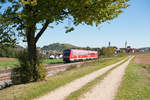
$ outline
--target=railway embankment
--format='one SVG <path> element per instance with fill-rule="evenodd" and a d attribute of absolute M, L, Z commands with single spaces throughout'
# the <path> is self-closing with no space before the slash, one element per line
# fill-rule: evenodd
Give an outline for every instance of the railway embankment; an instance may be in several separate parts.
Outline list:
<path fill-rule="evenodd" d="M 15 68 L 3 68 L 5 69 L 1 69 L 0 72 L 0 89 L 2 89 L 12 85 L 16 83 L 16 82 L 13 81 L 17 81 L 15 77 L 18 75 L 15 75 Z M 60 64 L 47 64 L 46 67 L 47 73 L 47 77 L 54 75 L 58 73 L 64 72 L 65 71 L 74 67 L 80 67 L 83 62 L 76 62 L 78 63 L 74 63 L 62 64 L 64 63 Z"/>

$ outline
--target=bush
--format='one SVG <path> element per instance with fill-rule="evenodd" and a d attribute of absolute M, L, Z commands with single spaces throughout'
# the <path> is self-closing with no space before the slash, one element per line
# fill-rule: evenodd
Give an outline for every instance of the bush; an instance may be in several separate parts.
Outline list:
<path fill-rule="evenodd" d="M 15 48 L 9 47 L 2 47 L 4 48 L 0 48 L 0 57 L 10 57 L 15 58 L 17 54 L 17 52 Z"/>
<path fill-rule="evenodd" d="M 47 72 L 44 66 L 42 65 L 44 64 L 39 64 L 38 73 L 38 77 L 37 75 L 39 81 L 40 80 L 44 80 L 47 74 Z"/>
<path fill-rule="evenodd" d="M 106 47 L 108 48 L 104 47 L 103 47 L 101 51 L 101 54 L 106 57 L 110 57 L 115 55 L 115 51 L 113 47 Z"/>
<path fill-rule="evenodd" d="M 18 54 L 18 59 L 20 64 L 20 68 L 19 66 L 15 71 L 18 71 L 14 73 L 19 74 L 19 78 L 18 78 L 20 82 L 22 83 L 26 83 L 29 82 L 34 81 L 34 76 L 33 71 L 34 73 L 34 67 L 32 62 L 30 62 L 27 51 L 26 50 L 22 51 Z M 46 76 L 47 75 L 46 70 L 43 65 L 40 59 L 42 59 L 38 56 L 37 60 L 38 59 L 37 63 L 38 62 L 37 64 L 38 68 L 38 72 L 37 74 L 38 80 L 44 80 Z M 18 77 L 18 75 L 16 76 Z"/>

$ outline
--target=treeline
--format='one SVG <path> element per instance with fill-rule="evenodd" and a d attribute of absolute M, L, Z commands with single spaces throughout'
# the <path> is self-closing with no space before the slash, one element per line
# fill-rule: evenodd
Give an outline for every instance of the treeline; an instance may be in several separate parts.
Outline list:
<path fill-rule="evenodd" d="M 108 57 L 119 56 L 126 56 L 128 54 L 123 50 L 117 50 L 116 48 L 110 47 L 102 47 L 100 50 L 100 56 Z"/>
<path fill-rule="evenodd" d="M 109 57 L 115 56 L 116 53 L 115 48 L 111 47 L 107 47 L 97 48 L 83 47 L 85 48 L 80 47 L 82 48 L 78 47 L 80 48 L 74 48 L 77 49 L 82 49 L 87 50 L 98 51 L 98 55 L 100 56 Z"/>
<path fill-rule="evenodd" d="M 15 46 L 17 47 L 1 47 L 0 50 L 0 57 L 7 57 L 12 58 L 16 58 L 19 52 L 19 51 L 23 49 L 23 47 L 19 46 Z"/>

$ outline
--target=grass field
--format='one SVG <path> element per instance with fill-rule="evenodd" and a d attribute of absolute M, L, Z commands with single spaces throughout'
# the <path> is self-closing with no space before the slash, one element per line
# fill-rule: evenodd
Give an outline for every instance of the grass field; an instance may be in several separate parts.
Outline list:
<path fill-rule="evenodd" d="M 19 64 L 20 63 L 16 60 L 12 61 L 0 61 L 0 68 L 4 68 L 8 67 L 13 68 L 18 66 Z M 56 63 L 60 63 L 64 61 L 61 59 L 46 59 L 42 61 L 44 62 L 42 63 L 47 64 Z"/>
<path fill-rule="evenodd" d="M 55 75 L 51 77 L 47 78 L 47 81 L 38 82 L 34 83 L 23 84 L 19 85 L 15 85 L 8 88 L 4 89 L 0 91 L 0 100 L 33 100 L 31 99 L 36 98 L 45 94 L 53 90 L 70 82 L 76 79 L 86 75 L 92 72 L 100 69 L 106 66 L 110 65 L 119 61 L 125 58 L 126 57 L 121 57 L 119 58 L 115 58 L 111 60 L 102 61 L 94 62 L 87 62 L 82 65 L 81 66 L 81 67 L 71 69 L 65 72 Z"/>
<path fill-rule="evenodd" d="M 117 95 L 115 99 L 116 100 L 150 100 L 150 65 L 142 64 L 134 64 L 134 61 L 132 61 L 129 65 L 126 70 L 125 76 L 123 78 L 123 82 L 122 82 Z"/>

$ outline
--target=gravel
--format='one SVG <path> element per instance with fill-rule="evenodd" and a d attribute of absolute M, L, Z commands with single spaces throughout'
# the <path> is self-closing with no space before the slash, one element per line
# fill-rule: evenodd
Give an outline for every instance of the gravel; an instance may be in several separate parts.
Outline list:
<path fill-rule="evenodd" d="M 125 72 L 125 70 L 128 65 L 130 61 L 133 57 L 130 58 L 130 59 L 123 64 L 116 68 L 105 77 L 104 80 L 103 80 L 99 83 L 93 88 L 89 91 L 81 96 L 79 99 L 80 100 L 113 100 L 116 94 L 122 80 L 122 78 Z"/>

